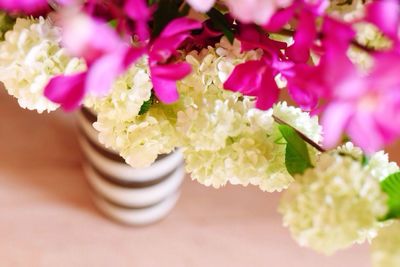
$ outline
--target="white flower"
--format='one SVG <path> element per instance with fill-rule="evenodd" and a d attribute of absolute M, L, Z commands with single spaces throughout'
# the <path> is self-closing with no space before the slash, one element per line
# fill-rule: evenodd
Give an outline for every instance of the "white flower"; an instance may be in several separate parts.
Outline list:
<path fill-rule="evenodd" d="M 86 68 L 80 59 L 69 57 L 63 48 L 60 47 L 60 29 L 51 24 L 51 22 L 41 17 L 38 19 L 32 19 L 18 18 L 12 30 L 8 31 L 5 35 L 5 40 L 0 43 L 0 79 L 4 84 L 9 93 L 17 98 L 21 107 L 41 112 L 46 111 L 52 111 L 56 109 L 58 105 L 50 101 L 43 96 L 43 91 L 45 86 L 52 77 L 59 74 L 69 74 Z"/>
<path fill-rule="evenodd" d="M 106 146 L 118 151 L 123 158 L 132 166 L 138 168 L 146 167 L 153 163 L 159 154 L 169 153 L 177 147 L 178 140 L 174 123 L 176 119 L 176 112 L 173 105 L 163 105 L 159 103 L 153 104 L 149 111 L 142 115 L 138 115 L 144 102 L 148 101 L 151 96 L 152 85 L 146 63 L 144 58 L 133 66 L 122 76 L 114 83 L 109 95 L 101 99 L 92 98 L 87 101 L 86 105 L 93 108 L 97 114 L 98 119 L 94 126 L 99 132 L 99 140 Z"/>
<path fill-rule="evenodd" d="M 254 108 L 254 99 L 231 92 L 223 89 L 223 83 L 229 76 L 235 66 L 248 60 L 260 58 L 261 51 L 252 51 L 241 53 L 240 44 L 237 40 L 232 46 L 224 37 L 215 48 L 210 47 L 197 53 L 193 52 L 187 56 L 187 60 L 192 66 L 194 72 L 178 84 L 183 108 L 178 114 L 177 129 L 181 133 L 184 146 L 183 150 L 186 162 L 186 168 L 191 174 L 192 178 L 208 186 L 220 187 L 228 183 L 246 185 L 252 184 L 258 186 L 265 191 L 281 191 L 289 186 L 293 179 L 287 171 L 285 165 L 285 144 L 279 141 L 282 137 L 272 117 L 273 114 L 285 120 L 317 142 L 321 140 L 321 129 L 316 118 L 312 118 L 307 114 L 284 103 L 277 104 L 274 108 L 268 111 L 262 111 Z"/>
<path fill-rule="evenodd" d="M 380 225 L 378 219 L 384 216 L 387 211 L 386 202 L 387 198 L 380 188 L 379 180 L 372 175 L 367 167 L 362 167 L 360 162 L 355 160 L 351 157 L 325 153 L 320 158 L 315 168 L 306 170 L 304 174 L 295 176 L 296 182 L 285 192 L 279 210 L 283 215 L 284 225 L 288 227 L 296 240 L 303 246 L 311 247 L 315 250 L 329 254 L 341 249 L 347 248 L 356 242 L 362 242 L 369 238 L 373 237 Z"/>
<path fill-rule="evenodd" d="M 390 162 L 389 159 L 388 154 L 387 154 L 383 151 L 379 151 L 371 156 L 371 158 L 369 159 L 367 167 L 372 176 L 379 180 L 380 181 L 384 180 L 389 175 L 399 171 L 399 168 L 396 162 Z"/>
<path fill-rule="evenodd" d="M 400 222 L 395 220 L 390 226 L 382 228 L 378 233 L 378 237 L 373 240 L 372 245 L 372 261 L 374 267 L 396 267 L 400 266 Z"/>

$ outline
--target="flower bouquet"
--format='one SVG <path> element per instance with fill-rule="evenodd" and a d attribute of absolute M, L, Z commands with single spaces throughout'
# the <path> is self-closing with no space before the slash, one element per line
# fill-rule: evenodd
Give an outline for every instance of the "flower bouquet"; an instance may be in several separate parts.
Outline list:
<path fill-rule="evenodd" d="M 217 188 L 228 184 L 258 187 L 265 192 L 284 191 L 279 208 L 284 223 L 299 244 L 327 254 L 367 241 L 372 242 L 372 258 L 375 266 L 400 267 L 400 169 L 381 149 L 400 138 L 400 48 L 399 44 L 400 4 L 397 0 L 213 0 L 18 0 L 0 0 L 0 79 L 9 93 L 17 98 L 21 107 L 42 112 L 50 112 L 60 107 L 67 112 L 81 108 L 82 127 L 89 140 L 122 157 L 124 162 L 138 170 L 144 170 L 170 153 L 177 154 L 175 163 L 163 164 L 174 168 L 179 165 L 181 153 L 189 176 L 202 184 Z M 106 164 L 93 159 L 94 166 L 107 172 Z"/>

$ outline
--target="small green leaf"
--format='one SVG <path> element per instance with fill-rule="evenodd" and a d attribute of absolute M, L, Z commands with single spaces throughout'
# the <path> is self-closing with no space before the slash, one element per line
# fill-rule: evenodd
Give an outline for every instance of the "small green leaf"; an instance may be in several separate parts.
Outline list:
<path fill-rule="evenodd" d="M 116 19 L 114 19 L 110 21 L 109 20 L 108 25 L 111 26 L 112 28 L 116 28 L 117 27 L 117 23 L 118 23 Z"/>
<path fill-rule="evenodd" d="M 153 103 L 153 99 L 154 101 L 153 95 L 152 95 L 149 100 L 145 101 L 142 105 L 138 114 L 138 115 L 142 115 L 148 112 L 152 105 Z"/>
<path fill-rule="evenodd" d="M 306 169 L 313 167 L 310 158 L 306 142 L 302 139 L 299 135 L 292 127 L 285 125 L 278 125 L 279 129 L 283 137 L 287 143 L 286 145 L 285 164 L 288 172 L 293 176 L 297 174 L 303 174 Z"/>
<path fill-rule="evenodd" d="M 381 187 L 384 192 L 388 195 L 388 201 L 389 211 L 385 219 L 400 218 L 400 172 L 395 173 L 390 175 L 382 181 L 381 182 Z"/>
<path fill-rule="evenodd" d="M 207 12 L 207 14 L 210 18 L 213 24 L 216 29 L 221 31 L 227 38 L 231 44 L 233 44 L 234 38 L 234 33 L 231 27 L 231 26 L 224 15 L 218 10 L 216 8 L 212 8 L 211 10 Z"/>

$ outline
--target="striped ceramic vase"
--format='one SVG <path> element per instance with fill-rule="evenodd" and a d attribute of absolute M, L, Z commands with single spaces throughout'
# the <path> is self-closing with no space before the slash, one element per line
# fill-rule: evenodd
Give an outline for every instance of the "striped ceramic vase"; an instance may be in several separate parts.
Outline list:
<path fill-rule="evenodd" d="M 123 158 L 113 151 L 106 148 L 98 142 L 98 134 L 92 125 L 97 118 L 92 112 L 86 109 L 81 109 L 78 114 L 78 121 L 80 132 L 79 140 L 86 159 L 84 166 L 84 170 L 88 181 L 92 189 L 92 194 L 95 205 L 107 216 L 121 223 L 132 225 L 143 225 L 150 224 L 159 220 L 166 216 L 172 209 L 175 205 L 179 197 L 181 184 L 185 175 L 182 163 L 182 157 L 181 152 L 177 151 L 167 155 L 161 155 L 149 168 L 137 169 L 133 168 L 126 164 Z"/>

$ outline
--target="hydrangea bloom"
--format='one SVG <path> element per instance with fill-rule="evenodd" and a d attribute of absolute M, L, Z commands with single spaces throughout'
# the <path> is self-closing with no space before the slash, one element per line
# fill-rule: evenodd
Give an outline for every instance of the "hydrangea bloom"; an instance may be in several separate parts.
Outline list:
<path fill-rule="evenodd" d="M 285 193 L 279 208 L 280 213 L 282 213 L 284 225 L 288 227 L 296 240 L 303 246 L 307 246 L 330 255 L 337 250 L 346 248 L 356 242 L 362 242 L 366 239 L 374 236 L 379 226 L 378 219 L 384 216 L 387 211 L 386 201 L 388 197 L 381 191 L 379 180 L 372 175 L 369 167 L 362 167 L 360 161 L 355 161 L 352 157 L 326 153 L 321 156 L 315 168 L 309 169 L 303 174 L 295 177 L 296 181 Z M 379 166 L 383 169 L 387 166 Z"/>
<path fill-rule="evenodd" d="M 21 107 L 41 112 L 46 111 L 52 111 L 56 109 L 58 105 L 50 101 L 43 96 L 44 89 L 48 81 L 54 76 L 60 74 L 69 74 L 85 69 L 84 63 L 77 58 L 71 58 L 60 45 L 61 36 L 60 32 L 60 28 L 54 26 L 47 20 L 42 17 L 38 19 L 28 19 L 18 18 L 12 30 L 6 33 L 4 41 L 0 43 L 0 79 L 4 84 L 8 92 L 17 98 Z"/>
<path fill-rule="evenodd" d="M 286 171 L 284 161 L 285 146 L 277 141 L 282 138 L 272 117 L 273 113 L 290 123 L 316 141 L 320 141 L 321 135 L 321 130 L 316 119 L 310 119 L 309 115 L 287 105 L 283 103 L 275 106 L 273 110 L 267 112 L 255 109 L 252 98 L 242 97 L 238 94 L 222 90 L 223 83 L 237 64 L 260 57 L 261 51 L 249 51 L 241 54 L 239 42 L 229 45 L 224 37 L 220 44 L 216 44 L 216 49 L 211 48 L 201 51 L 199 55 L 191 53 L 186 60 L 192 64 L 193 73 L 178 84 L 185 109 L 179 112 L 177 126 L 179 132 L 183 133 L 184 149 L 187 170 L 191 172 L 192 178 L 204 184 L 219 187 L 229 183 L 246 185 L 251 184 L 255 185 L 266 191 L 279 191 L 287 187 L 294 180 Z"/>
<path fill-rule="evenodd" d="M 140 110 L 144 102 L 150 100 L 152 86 L 148 69 L 143 58 L 129 69 L 126 73 L 115 81 L 108 96 L 101 98 L 90 98 L 86 103 L 87 106 L 92 107 L 97 114 L 98 119 L 94 126 L 99 132 L 99 138 L 100 142 L 118 152 L 126 159 L 127 163 L 134 167 L 146 167 L 153 163 L 159 154 L 168 153 L 174 149 L 178 142 L 173 124 L 169 112 L 172 107 L 155 104 L 145 115 L 139 115 Z"/>
<path fill-rule="evenodd" d="M 400 266 L 400 222 L 396 221 L 389 226 L 383 228 L 378 232 L 378 236 L 373 240 L 372 245 L 372 261 L 374 267 L 396 267 Z"/>

